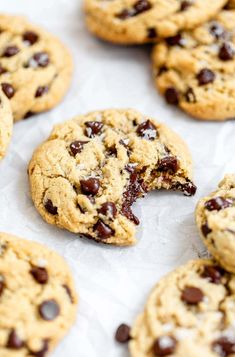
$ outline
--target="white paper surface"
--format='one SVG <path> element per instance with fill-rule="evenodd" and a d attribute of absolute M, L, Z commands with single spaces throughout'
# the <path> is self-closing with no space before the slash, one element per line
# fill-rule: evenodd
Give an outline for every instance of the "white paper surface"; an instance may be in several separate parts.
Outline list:
<path fill-rule="evenodd" d="M 0 0 L 0 11 L 26 15 L 33 21 L 44 26 L 60 37 L 72 50 L 76 67 L 72 87 L 62 104 L 50 112 L 16 124 L 14 128 L 14 137 L 7 158 L 0 163 L 0 230 L 41 242 L 54 249 L 65 257 L 73 271 L 80 298 L 77 323 L 51 356 L 56 357 L 128 357 L 126 346 L 119 346 L 112 337 L 117 326 L 123 322 L 132 323 L 138 312 L 142 310 L 147 296 L 150 290 L 160 277 L 175 267 L 200 254 L 205 254 L 205 250 L 199 239 L 194 221 L 194 208 L 198 199 L 215 188 L 218 182 L 225 173 L 235 171 L 235 122 L 231 121 L 224 123 L 205 123 L 194 120 L 176 109 L 168 106 L 155 90 L 151 75 L 150 48 L 135 47 L 125 48 L 104 43 L 92 37 L 85 29 L 80 0 Z M 30 198 L 26 169 L 34 149 L 48 136 L 53 125 L 79 114 L 93 110 L 116 107 L 132 107 L 163 122 L 167 123 L 185 139 L 189 145 L 194 159 L 195 175 L 195 182 L 198 186 L 197 196 L 189 198 L 175 192 L 156 192 L 139 201 L 136 206 L 141 223 L 138 233 L 139 242 L 135 247 L 127 248 L 111 247 L 79 239 L 74 235 L 45 223 L 35 209 Z"/>

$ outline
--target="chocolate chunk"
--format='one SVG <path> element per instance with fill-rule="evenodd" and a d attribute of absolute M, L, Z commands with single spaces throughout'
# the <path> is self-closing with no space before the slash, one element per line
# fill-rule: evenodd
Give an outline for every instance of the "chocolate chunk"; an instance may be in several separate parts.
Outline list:
<path fill-rule="evenodd" d="M 218 266 L 216 266 L 206 265 L 202 274 L 202 277 L 207 279 L 212 283 L 216 284 L 220 284 L 224 273 L 223 269 Z"/>
<path fill-rule="evenodd" d="M 7 348 L 12 349 L 17 349 L 15 350 L 23 348 L 24 344 L 24 343 L 19 337 L 14 329 L 12 329 L 9 335 L 7 343 Z"/>
<path fill-rule="evenodd" d="M 37 90 L 35 94 L 35 98 L 41 97 L 45 94 L 48 93 L 49 89 L 49 87 L 47 86 L 39 86 L 37 89 Z"/>
<path fill-rule="evenodd" d="M 0 281 L 0 297 L 2 294 L 4 289 L 4 285 L 3 281 Z"/>
<path fill-rule="evenodd" d="M 150 28 L 148 28 L 147 31 L 147 38 L 151 39 L 155 39 L 157 37 L 157 33 L 156 28 L 152 27 Z"/>
<path fill-rule="evenodd" d="M 219 54 L 218 55 L 221 60 L 226 61 L 232 60 L 234 58 L 234 54 L 235 54 L 234 50 L 230 44 L 226 42 L 222 44 L 219 50 Z"/>
<path fill-rule="evenodd" d="M 54 215 L 58 214 L 58 211 L 57 207 L 55 207 L 50 199 L 48 199 L 44 205 L 45 209 L 51 214 Z"/>
<path fill-rule="evenodd" d="M 224 28 L 219 24 L 217 23 L 213 23 L 210 27 L 210 33 L 217 39 L 218 39 L 224 36 L 224 32 L 225 32 Z"/>
<path fill-rule="evenodd" d="M 134 4 L 135 14 L 136 15 L 137 15 L 149 10 L 152 7 L 150 2 L 147 0 L 139 0 Z"/>
<path fill-rule="evenodd" d="M 170 87 L 166 89 L 165 94 L 165 98 L 167 103 L 171 105 L 178 105 L 179 103 L 180 95 L 179 91 L 175 88 L 174 87 Z"/>
<path fill-rule="evenodd" d="M 2 55 L 2 57 L 12 57 L 14 56 L 20 51 L 18 47 L 16 46 L 10 46 L 6 48 Z"/>
<path fill-rule="evenodd" d="M 96 224 L 95 224 L 93 228 L 94 230 L 97 234 L 98 238 L 102 239 L 100 240 L 104 239 L 104 240 L 114 235 L 114 231 L 107 225 L 101 220 L 98 220 Z"/>
<path fill-rule="evenodd" d="M 117 342 L 121 343 L 125 343 L 129 341 L 130 339 L 130 328 L 129 326 L 125 324 L 121 324 L 117 329 L 115 334 L 115 338 Z"/>
<path fill-rule="evenodd" d="M 235 340 L 231 338 L 224 336 L 219 338 L 212 343 L 212 350 L 222 357 L 226 357 L 231 355 L 235 353 Z"/>
<path fill-rule="evenodd" d="M 46 357 L 46 355 L 49 349 L 49 345 L 48 340 L 44 340 L 42 346 L 42 348 L 38 351 L 34 351 L 30 350 L 30 354 L 35 357 Z"/>
<path fill-rule="evenodd" d="M 182 301 L 186 302 L 187 304 L 194 305 L 199 303 L 203 300 L 204 296 L 203 292 L 198 288 L 194 287 L 186 287 L 183 291 L 181 297 Z"/>
<path fill-rule="evenodd" d="M 2 83 L 1 85 L 2 89 L 6 96 L 10 99 L 14 96 L 15 92 L 15 91 L 12 85 L 8 83 Z"/>
<path fill-rule="evenodd" d="M 107 216 L 109 218 L 115 218 L 116 214 L 117 214 L 117 210 L 116 205 L 112 202 L 105 202 L 105 204 L 104 202 L 99 210 L 98 208 L 98 212 L 103 215 Z"/>
<path fill-rule="evenodd" d="M 155 340 L 153 347 L 153 351 L 155 356 L 168 356 L 174 353 L 177 346 L 177 341 L 174 337 L 170 336 L 161 336 Z"/>
<path fill-rule="evenodd" d="M 176 189 L 182 191 L 185 196 L 192 196 L 196 193 L 197 187 L 190 181 L 186 182 L 185 184 L 177 183 L 172 186 L 172 189 Z"/>
<path fill-rule="evenodd" d="M 46 269 L 41 267 L 35 267 L 31 269 L 30 272 L 34 279 L 40 284 L 42 284 L 42 285 L 47 283 L 48 281 L 48 273 Z"/>
<path fill-rule="evenodd" d="M 154 124 L 149 120 L 146 121 L 142 123 L 138 126 L 136 131 L 139 136 L 147 140 L 154 140 L 158 135 L 157 130 Z"/>
<path fill-rule="evenodd" d="M 167 156 L 160 160 L 159 164 L 158 165 L 158 171 L 165 172 L 169 172 L 173 173 L 173 174 L 177 172 L 178 168 L 178 161 L 176 157 L 172 156 Z"/>
<path fill-rule="evenodd" d="M 88 141 L 75 141 L 71 143 L 70 146 L 71 154 L 72 152 L 73 156 L 77 156 L 75 155 L 79 153 L 82 151 L 83 147 L 87 142 L 88 144 Z"/>
<path fill-rule="evenodd" d="M 52 299 L 50 300 L 45 301 L 39 305 L 39 313 L 42 318 L 47 321 L 51 321 L 55 319 L 59 315 L 60 311 L 60 310 L 59 306 L 55 300 Z"/>
<path fill-rule="evenodd" d="M 212 231 L 209 227 L 207 222 L 201 226 L 201 230 L 204 236 L 207 237 L 208 234 L 212 232 Z"/>
<path fill-rule="evenodd" d="M 7 72 L 7 71 L 0 63 L 0 75 L 1 75 Z"/>
<path fill-rule="evenodd" d="M 187 102 L 192 103 L 196 103 L 196 96 L 192 88 L 190 86 L 185 93 L 185 98 Z"/>
<path fill-rule="evenodd" d="M 181 34 L 177 34 L 177 35 L 170 37 L 166 38 L 166 41 L 169 46 L 183 46 L 183 38 Z"/>
<path fill-rule="evenodd" d="M 192 2 L 190 1 L 182 1 L 180 9 L 180 11 L 185 11 L 190 7 L 192 6 Z"/>
<path fill-rule="evenodd" d="M 50 60 L 48 54 L 45 52 L 37 52 L 39 53 L 35 53 L 31 59 L 30 58 L 29 63 L 28 65 L 33 68 L 41 67 L 43 68 L 48 66 L 50 62 Z"/>
<path fill-rule="evenodd" d="M 100 186 L 100 184 L 99 179 L 95 178 L 91 178 L 84 180 L 80 180 L 81 189 L 84 194 L 88 195 L 92 195 L 92 196 L 97 194 L 99 190 Z"/>
<path fill-rule="evenodd" d="M 86 135 L 90 138 L 92 138 L 96 135 L 98 135 L 103 127 L 103 123 L 94 121 L 89 121 L 85 123 L 86 128 L 85 131 Z"/>
<path fill-rule="evenodd" d="M 231 199 L 226 199 L 222 197 L 218 197 L 211 199 L 206 202 L 205 203 L 204 205 L 207 210 L 211 211 L 215 210 L 219 211 L 220 210 L 225 209 L 232 206 L 233 202 Z"/>
<path fill-rule="evenodd" d="M 205 68 L 201 70 L 197 75 L 198 82 L 200 86 L 205 85 L 211 83 L 213 83 L 215 79 L 215 74 L 212 70 Z"/>
<path fill-rule="evenodd" d="M 71 290 L 68 285 L 64 284 L 63 287 L 65 290 L 72 304 L 74 301 Z"/>
<path fill-rule="evenodd" d="M 39 37 L 35 32 L 31 31 L 26 31 L 23 35 L 23 39 L 24 43 L 30 46 L 31 46 L 37 42 L 39 38 Z"/>

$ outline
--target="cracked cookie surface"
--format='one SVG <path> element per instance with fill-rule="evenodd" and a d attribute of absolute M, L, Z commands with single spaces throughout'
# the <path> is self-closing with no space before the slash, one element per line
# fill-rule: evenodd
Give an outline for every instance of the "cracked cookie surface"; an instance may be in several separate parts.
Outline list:
<path fill-rule="evenodd" d="M 0 160 L 5 156 L 8 145 L 9 145 L 12 134 L 13 124 L 12 112 L 8 98 L 5 96 L 1 89 L 0 90 Z"/>
<path fill-rule="evenodd" d="M 206 21 L 215 15 L 225 4 L 227 0 L 215 0 L 208 2 L 201 0 L 189 0 L 187 1 L 181 0 L 115 0 L 111 1 L 105 0 L 85 0 L 84 7 L 87 25 L 91 32 L 103 39 L 114 43 L 127 44 L 138 44 L 150 42 L 156 42 L 159 38 L 171 36 L 175 35 L 179 30 L 186 29 L 190 29 Z"/>
<path fill-rule="evenodd" d="M 0 233 L 0 313 L 1 317 L 0 322 L 0 353 L 1 357 L 46 357 L 52 351 L 67 332 L 75 320 L 77 308 L 77 298 L 71 273 L 67 265 L 62 257 L 40 244 L 22 239 L 5 233 Z"/>
<path fill-rule="evenodd" d="M 138 197 L 144 196 L 147 191 L 160 188 L 180 190 L 186 195 L 190 196 L 195 193 L 196 188 L 192 182 L 192 168 L 191 157 L 187 147 L 180 137 L 163 124 L 158 123 L 134 110 L 104 110 L 90 113 L 73 119 L 55 127 L 48 140 L 39 147 L 35 152 L 29 166 L 29 176 L 33 201 L 40 214 L 48 222 L 75 233 L 79 233 L 95 240 L 120 245 L 130 245 L 135 243 L 135 225 L 139 223 L 138 218 L 131 212 L 131 206 Z"/>
<path fill-rule="evenodd" d="M 48 32 L 39 27 L 32 24 L 22 17 L 6 15 L 0 15 L 0 83 L 3 91 L 10 100 L 12 108 L 14 120 L 16 121 L 50 109 L 60 102 L 68 89 L 71 79 L 72 67 L 73 67 L 70 53 L 58 39 Z"/>
<path fill-rule="evenodd" d="M 235 10 L 222 10 L 215 19 L 208 22 L 192 31 L 178 33 L 176 36 L 170 37 L 158 44 L 154 48 L 152 57 L 155 83 L 161 94 L 165 96 L 166 101 L 170 104 L 178 106 L 194 117 L 204 120 L 225 120 L 235 117 L 235 82 L 234 78 L 235 68 Z"/>
<path fill-rule="evenodd" d="M 212 255 L 225 269 L 234 273 L 235 271 L 235 263 L 234 259 L 235 251 L 235 174 L 225 175 L 225 178 L 220 182 L 216 191 L 201 199 L 198 203 L 196 210 L 196 220 L 201 237 L 203 241 Z"/>
<path fill-rule="evenodd" d="M 204 357 L 220 357 L 233 356 L 235 352 L 235 340 L 234 335 L 235 327 L 234 323 L 235 315 L 235 277 L 232 273 L 227 273 L 212 260 L 199 260 L 191 261 L 175 270 L 160 280 L 160 281 L 152 291 L 147 301 L 144 312 L 138 317 L 131 331 L 131 339 L 129 345 L 131 357 L 156 357 L 160 356 L 191 357 L 197 357 L 200 355 Z"/>

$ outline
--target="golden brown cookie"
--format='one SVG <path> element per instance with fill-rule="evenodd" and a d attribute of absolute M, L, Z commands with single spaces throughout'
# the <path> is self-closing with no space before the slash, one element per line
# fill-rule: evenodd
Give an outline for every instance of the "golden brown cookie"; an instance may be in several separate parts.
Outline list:
<path fill-rule="evenodd" d="M 5 95 L 0 88 L 0 160 L 5 156 L 12 134 L 13 121 L 11 107 L 8 99 Z"/>

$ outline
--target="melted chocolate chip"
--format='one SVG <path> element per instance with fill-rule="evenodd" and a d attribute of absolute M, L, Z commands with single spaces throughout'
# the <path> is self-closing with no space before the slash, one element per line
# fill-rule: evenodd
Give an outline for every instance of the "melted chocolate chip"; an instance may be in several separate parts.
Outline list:
<path fill-rule="evenodd" d="M 2 294 L 4 289 L 4 285 L 3 281 L 0 281 L 0 297 Z"/>
<path fill-rule="evenodd" d="M 125 343 L 129 341 L 130 339 L 130 328 L 129 326 L 125 324 L 121 324 L 117 329 L 115 334 L 115 338 L 117 342 L 121 343 Z"/>
<path fill-rule="evenodd" d="M 2 83 L 1 86 L 3 91 L 6 96 L 10 99 L 14 96 L 15 92 L 15 91 L 12 85 L 8 83 Z"/>
<path fill-rule="evenodd" d="M 30 272 L 31 274 L 35 280 L 36 281 L 40 284 L 46 284 L 48 281 L 48 273 L 46 269 L 41 267 L 35 267 L 30 270 Z"/>
<path fill-rule="evenodd" d="M 35 94 L 35 98 L 41 97 L 45 94 L 48 93 L 49 89 L 49 87 L 47 86 L 39 86 L 37 89 L 37 90 Z"/>
<path fill-rule="evenodd" d="M 201 226 L 201 230 L 204 236 L 207 237 L 208 234 L 212 232 L 212 231 L 209 227 L 207 222 Z"/>
<path fill-rule="evenodd" d="M 217 197 L 212 199 L 211 199 L 206 202 L 205 203 L 204 205 L 206 209 L 210 211 L 217 210 L 217 211 L 228 208 L 228 207 L 232 206 L 232 200 L 223 198 L 224 197 Z"/>
<path fill-rule="evenodd" d="M 74 304 L 74 301 L 71 290 L 68 285 L 64 284 L 63 287 L 65 290 L 72 304 L 73 302 Z"/>
<path fill-rule="evenodd" d="M 190 1 L 182 1 L 180 9 L 180 11 L 185 11 L 190 7 L 192 6 L 192 2 Z"/>
<path fill-rule="evenodd" d="M 223 61 L 228 61 L 233 59 L 234 58 L 234 54 L 235 54 L 234 50 L 230 44 L 226 42 L 222 44 L 219 50 L 219 55 L 218 53 L 219 58 Z"/>
<path fill-rule="evenodd" d="M 3 67 L 2 66 L 0 63 L 0 75 L 1 75 L 7 72 L 7 70 Z"/>
<path fill-rule="evenodd" d="M 179 91 L 175 88 L 174 87 L 170 87 L 166 89 L 165 94 L 165 98 L 167 103 L 173 105 L 178 105 L 179 103 L 180 95 Z"/>
<path fill-rule="evenodd" d="M 96 135 L 98 135 L 101 131 L 101 130 L 103 127 L 103 123 L 95 121 L 89 121 L 85 123 L 86 127 L 85 131 L 86 135 L 90 138 L 92 138 Z"/>
<path fill-rule="evenodd" d="M 17 349 L 15 350 L 23 348 L 24 344 L 24 343 L 19 337 L 14 329 L 12 329 L 9 335 L 7 343 L 7 348 L 12 349 Z"/>
<path fill-rule="evenodd" d="M 51 321 L 55 319 L 59 315 L 60 311 L 59 305 L 58 305 L 56 301 L 52 299 L 53 300 L 47 300 L 40 304 L 39 309 L 39 313 L 42 318 L 47 321 Z"/>
<path fill-rule="evenodd" d="M 75 155 L 79 153 L 83 150 L 83 146 L 87 143 L 89 142 L 87 141 L 75 141 L 71 143 L 70 146 L 71 154 L 72 152 L 73 156 L 77 156 Z"/>
<path fill-rule="evenodd" d="M 207 279 L 212 283 L 216 284 L 220 284 L 224 273 L 223 269 L 218 266 L 216 266 L 206 265 L 202 274 L 202 277 Z"/>
<path fill-rule="evenodd" d="M 235 341 L 231 339 L 228 337 L 224 336 L 219 338 L 212 343 L 212 350 L 217 353 L 218 353 L 218 355 L 222 357 L 226 357 L 235 353 Z"/>
<path fill-rule="evenodd" d="M 117 14 L 117 15 L 115 16 L 121 20 L 125 20 L 131 17 L 135 16 L 135 12 L 134 9 L 124 9 L 124 10 Z"/>
<path fill-rule="evenodd" d="M 2 55 L 2 57 L 12 57 L 14 56 L 20 51 L 18 47 L 16 46 L 10 46 L 6 48 Z"/>
<path fill-rule="evenodd" d="M 211 83 L 213 83 L 215 79 L 215 74 L 212 70 L 205 68 L 204 67 L 197 75 L 197 79 L 200 86 L 205 85 Z"/>
<path fill-rule="evenodd" d="M 161 336 L 155 340 L 153 347 L 153 351 L 155 356 L 168 356 L 174 353 L 177 346 L 177 341 L 174 337 L 168 336 Z"/>
<path fill-rule="evenodd" d="M 151 27 L 152 28 L 148 28 L 147 31 L 147 38 L 151 39 L 155 39 L 157 36 L 157 32 L 155 28 Z"/>
<path fill-rule="evenodd" d="M 42 67 L 47 67 L 49 65 L 50 61 L 48 54 L 45 52 L 37 52 L 39 53 L 35 53 L 31 59 L 30 58 L 29 63 L 28 65 L 33 68 Z"/>
<path fill-rule="evenodd" d="M 185 93 L 185 98 L 188 103 L 196 103 L 196 96 L 192 88 L 190 86 Z"/>
<path fill-rule="evenodd" d="M 142 123 L 138 126 L 136 131 L 139 136 L 147 140 L 153 140 L 158 136 L 156 127 L 155 126 L 150 120 L 148 120 Z"/>
<path fill-rule="evenodd" d="M 92 195 L 92 196 L 97 194 L 99 190 L 100 186 L 100 184 L 99 179 L 95 178 L 90 178 L 86 180 L 80 180 L 81 189 L 84 194 L 88 195 Z"/>
<path fill-rule="evenodd" d="M 57 207 L 55 207 L 50 199 L 49 199 L 45 202 L 44 206 L 47 211 L 51 214 L 54 215 L 58 214 L 58 210 Z"/>
<path fill-rule="evenodd" d="M 48 340 L 44 340 L 42 346 L 42 348 L 38 351 L 34 351 L 30 350 L 30 354 L 35 357 L 45 357 L 49 349 L 49 345 Z"/>
<path fill-rule="evenodd" d="M 93 228 L 94 230 L 97 234 L 98 238 L 102 239 L 100 240 L 105 239 L 103 240 L 107 239 L 113 235 L 114 235 L 114 231 L 107 225 L 101 220 L 98 220 L 96 224 L 95 224 Z"/>
<path fill-rule="evenodd" d="M 117 210 L 116 205 L 112 202 L 105 202 L 105 204 L 104 202 L 99 210 L 98 208 L 98 212 L 103 215 L 107 216 L 109 218 L 115 218 L 116 214 L 117 214 Z"/>
<path fill-rule="evenodd" d="M 166 41 L 169 46 L 183 46 L 183 38 L 181 34 L 177 34 L 177 35 L 170 37 L 166 38 Z"/>
<path fill-rule="evenodd" d="M 23 35 L 23 39 L 24 43 L 30 46 L 34 45 L 37 41 L 38 41 L 39 37 L 35 32 L 30 31 L 26 31 Z"/>
<path fill-rule="evenodd" d="M 187 304 L 194 305 L 199 303 L 203 300 L 204 296 L 203 292 L 198 288 L 194 287 L 186 287 L 183 291 L 181 297 L 182 301 L 186 302 Z"/>
<path fill-rule="evenodd" d="M 185 196 L 192 196 L 196 193 L 197 187 L 190 181 L 186 182 L 185 184 L 177 183 L 172 187 L 172 189 L 176 189 L 180 191 L 182 191 Z"/>
<path fill-rule="evenodd" d="M 177 172 L 178 168 L 178 161 L 176 157 L 171 156 L 167 156 L 160 160 L 159 164 L 158 165 L 158 171 L 165 172 L 169 172 L 173 173 L 173 174 Z"/>
<path fill-rule="evenodd" d="M 137 15 L 149 10 L 152 7 L 150 2 L 147 0 L 139 0 L 134 4 L 135 14 L 136 15 Z"/>

